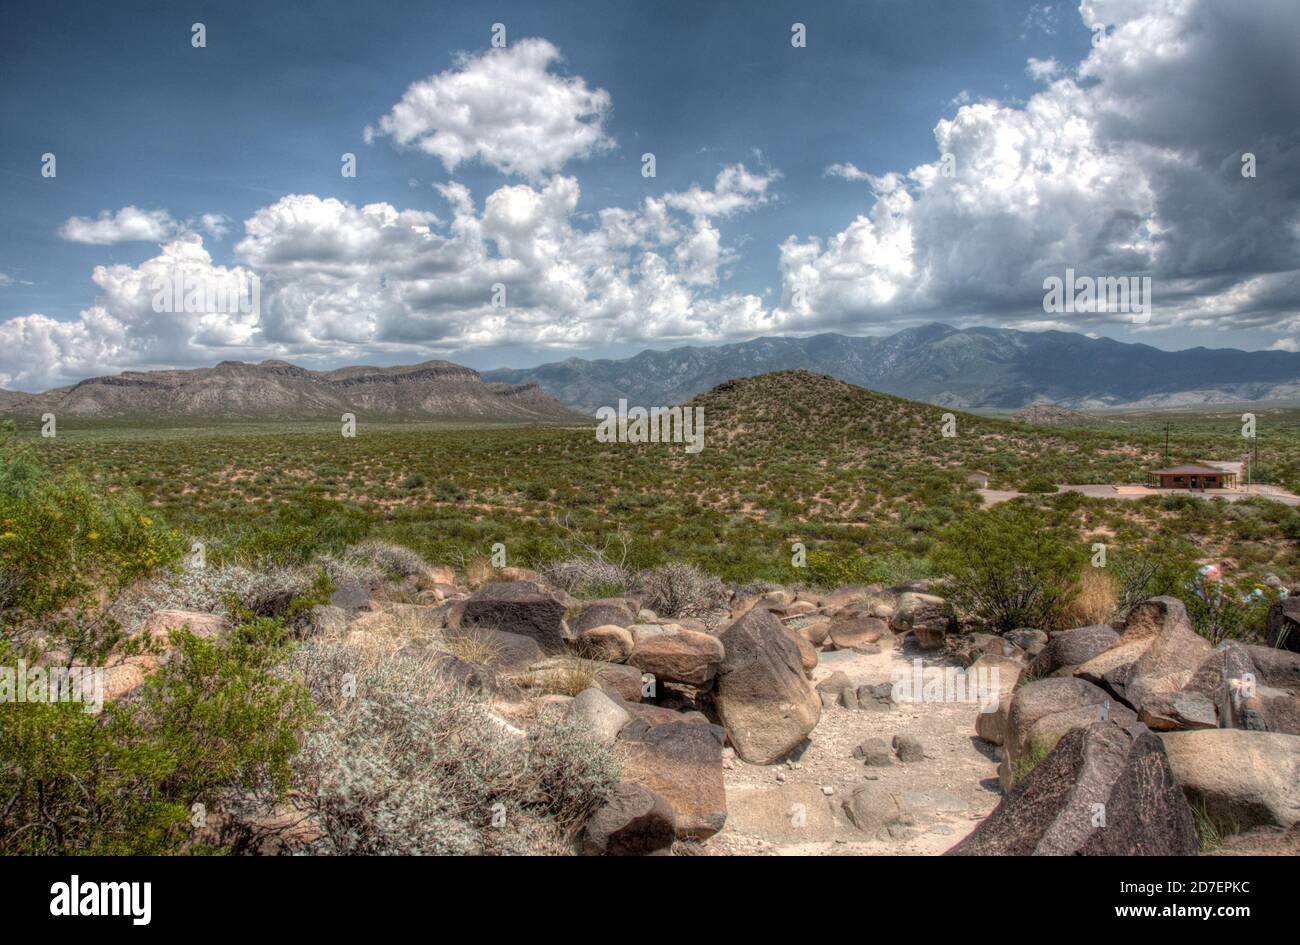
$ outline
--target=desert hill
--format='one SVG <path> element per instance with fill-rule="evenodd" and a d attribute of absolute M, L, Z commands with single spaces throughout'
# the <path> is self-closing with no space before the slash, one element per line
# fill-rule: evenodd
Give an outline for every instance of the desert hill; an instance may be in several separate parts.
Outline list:
<path fill-rule="evenodd" d="M 125 373 L 87 379 L 74 385 L 31 395 L 0 391 L 0 413 L 28 416 L 46 413 L 87 418 L 158 417 L 290 419 L 339 416 L 343 412 L 399 417 L 524 421 L 575 419 L 575 414 L 533 383 L 512 384 L 484 383 L 477 371 L 445 361 L 433 360 L 414 365 L 387 367 L 353 366 L 320 373 L 276 359 L 254 364 L 228 360 L 210 368 Z"/>

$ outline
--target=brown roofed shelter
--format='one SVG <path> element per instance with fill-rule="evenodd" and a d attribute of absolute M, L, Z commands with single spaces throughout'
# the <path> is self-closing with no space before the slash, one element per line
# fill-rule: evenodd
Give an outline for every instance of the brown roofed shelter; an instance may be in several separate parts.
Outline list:
<path fill-rule="evenodd" d="M 1237 473 L 1212 466 L 1197 464 L 1188 464 L 1165 469 L 1155 470 L 1148 474 L 1149 485 L 1154 488 L 1195 490 L 1232 488 L 1236 485 Z"/>

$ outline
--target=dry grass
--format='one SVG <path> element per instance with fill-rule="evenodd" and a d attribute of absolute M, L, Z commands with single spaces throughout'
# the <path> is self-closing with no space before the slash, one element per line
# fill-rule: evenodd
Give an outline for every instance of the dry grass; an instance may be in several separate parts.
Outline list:
<path fill-rule="evenodd" d="M 454 635 L 440 634 L 435 646 L 440 650 L 468 662 L 486 666 L 494 666 L 501 658 L 501 647 L 485 636 L 471 630 L 458 632 Z"/>
<path fill-rule="evenodd" d="M 512 677 L 515 682 L 528 688 L 538 688 L 544 696 L 554 694 L 575 696 L 586 689 L 599 684 L 596 674 L 591 668 L 576 660 L 571 661 L 563 660 L 556 666 L 543 670 L 527 673 Z"/>
<path fill-rule="evenodd" d="M 483 557 L 477 557 L 470 560 L 465 568 L 467 584 L 472 588 L 477 588 L 495 580 L 495 570 L 488 559 Z"/>
<path fill-rule="evenodd" d="M 1065 611 L 1065 627 L 1075 627 L 1106 623 L 1115 615 L 1120 597 L 1113 576 L 1102 568 L 1086 567 L 1080 575 L 1077 584 L 1077 593 Z"/>

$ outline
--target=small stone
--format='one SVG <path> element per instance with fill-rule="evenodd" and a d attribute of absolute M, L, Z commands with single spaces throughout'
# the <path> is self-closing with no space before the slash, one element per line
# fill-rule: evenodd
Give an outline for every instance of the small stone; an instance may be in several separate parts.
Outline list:
<path fill-rule="evenodd" d="M 862 760 L 867 767 L 889 767 L 892 763 L 892 753 L 883 738 L 868 738 L 853 749 L 853 757 Z"/>
<path fill-rule="evenodd" d="M 900 760 L 904 762 L 919 762 L 924 760 L 924 750 L 920 741 L 914 736 L 907 734 L 898 734 L 893 737 L 892 745 Z"/>
<path fill-rule="evenodd" d="M 828 785 L 821 788 L 823 795 L 828 796 L 833 796 L 835 792 L 834 787 Z"/>

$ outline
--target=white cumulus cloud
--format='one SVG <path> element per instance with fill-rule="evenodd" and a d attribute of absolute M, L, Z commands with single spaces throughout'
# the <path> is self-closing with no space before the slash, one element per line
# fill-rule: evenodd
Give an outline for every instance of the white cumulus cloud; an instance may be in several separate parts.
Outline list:
<path fill-rule="evenodd" d="M 106 245 L 130 241 L 161 241 L 176 232 L 177 226 L 166 209 L 142 210 L 134 206 L 127 206 L 114 213 L 106 210 L 101 212 L 97 218 L 71 217 L 60 227 L 59 235 L 66 240 L 85 244 Z"/>
<path fill-rule="evenodd" d="M 536 180 L 563 167 L 568 161 L 609 150 L 615 145 L 603 127 L 612 106 L 608 91 L 590 88 L 582 78 L 562 75 L 553 70 L 561 58 L 558 48 L 543 38 L 525 38 L 506 48 L 492 49 L 478 55 L 459 55 L 454 68 L 413 83 L 391 110 L 378 121 L 378 133 L 391 137 L 399 146 L 414 147 L 441 160 L 449 173 L 465 162 L 477 159 L 503 173 Z M 367 139 L 377 132 L 368 128 Z"/>

